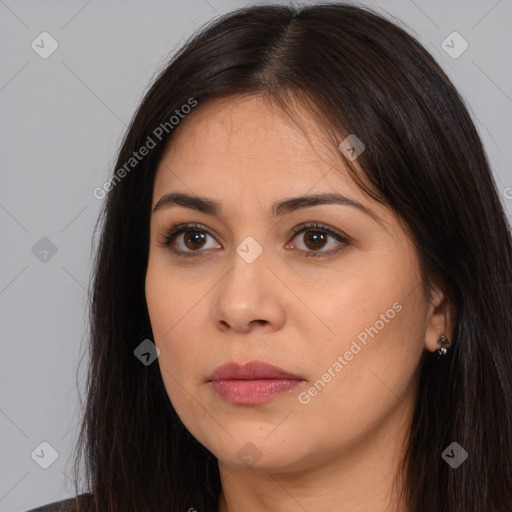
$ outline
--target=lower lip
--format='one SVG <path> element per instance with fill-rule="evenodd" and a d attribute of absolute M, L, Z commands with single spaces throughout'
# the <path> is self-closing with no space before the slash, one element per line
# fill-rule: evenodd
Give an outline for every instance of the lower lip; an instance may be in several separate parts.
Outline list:
<path fill-rule="evenodd" d="M 226 401 L 230 403 L 244 405 L 250 405 L 264 403 L 281 394 L 292 390 L 304 381 L 292 379 L 262 379 L 260 380 L 225 380 L 211 381 L 211 385 L 218 395 Z"/>

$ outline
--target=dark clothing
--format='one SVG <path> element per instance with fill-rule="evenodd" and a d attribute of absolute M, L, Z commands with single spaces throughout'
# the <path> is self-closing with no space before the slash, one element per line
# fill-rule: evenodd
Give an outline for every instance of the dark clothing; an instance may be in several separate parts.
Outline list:
<path fill-rule="evenodd" d="M 77 499 L 76 497 L 50 503 L 28 511 L 26 512 L 76 512 L 76 506 L 77 500 L 84 502 L 91 500 L 92 496 L 91 494 L 80 494 Z"/>

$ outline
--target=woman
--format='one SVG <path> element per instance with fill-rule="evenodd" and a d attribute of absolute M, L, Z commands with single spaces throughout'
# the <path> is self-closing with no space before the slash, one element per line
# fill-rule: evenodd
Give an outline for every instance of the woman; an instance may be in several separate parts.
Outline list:
<path fill-rule="evenodd" d="M 81 511 L 323 511 L 502 512 L 512 510 L 512 289 L 511 234 L 482 145 L 464 103 L 442 70 L 420 44 L 399 27 L 367 9 L 340 3 L 305 7 L 259 6 L 239 10 L 215 21 L 185 45 L 156 80 L 142 102 L 127 133 L 111 180 L 94 192 L 106 198 L 91 301 L 91 354 L 88 397 L 76 461 L 85 455 L 88 492 L 52 506 Z"/>

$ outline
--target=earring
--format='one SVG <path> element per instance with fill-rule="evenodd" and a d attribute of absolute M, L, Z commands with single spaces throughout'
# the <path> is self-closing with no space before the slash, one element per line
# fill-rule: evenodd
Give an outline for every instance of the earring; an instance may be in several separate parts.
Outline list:
<path fill-rule="evenodd" d="M 449 348 L 451 344 L 449 339 L 443 335 L 442 334 L 438 340 L 438 344 L 442 347 L 435 351 L 437 355 L 437 359 L 440 359 L 447 354 L 447 348 Z"/>

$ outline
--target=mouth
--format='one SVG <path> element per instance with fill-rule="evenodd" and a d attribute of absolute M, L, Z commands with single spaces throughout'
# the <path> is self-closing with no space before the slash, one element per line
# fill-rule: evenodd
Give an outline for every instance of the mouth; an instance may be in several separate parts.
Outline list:
<path fill-rule="evenodd" d="M 300 376 L 287 372 L 281 368 L 261 361 L 250 361 L 244 364 L 239 364 L 235 362 L 231 362 L 220 366 L 216 368 L 210 377 L 208 381 L 229 380 L 255 380 L 270 379 L 303 380 Z"/>
<path fill-rule="evenodd" d="M 251 361 L 242 365 L 233 362 L 219 367 L 213 372 L 208 381 L 213 390 L 223 399 L 229 403 L 241 405 L 254 405 L 266 402 L 284 393 L 289 392 L 305 381 L 302 377 L 285 371 L 279 367 L 258 361 Z"/>
<path fill-rule="evenodd" d="M 286 392 L 290 392 L 304 381 L 296 380 L 263 379 L 259 380 L 225 380 L 211 381 L 210 383 L 215 392 L 226 401 L 233 404 L 244 405 L 254 405 L 266 402 Z"/>

